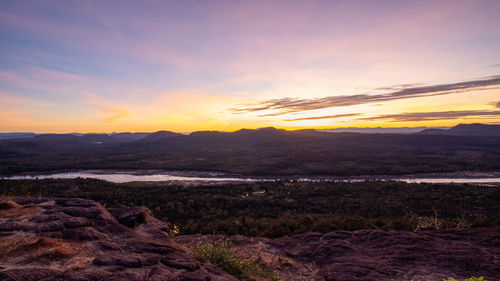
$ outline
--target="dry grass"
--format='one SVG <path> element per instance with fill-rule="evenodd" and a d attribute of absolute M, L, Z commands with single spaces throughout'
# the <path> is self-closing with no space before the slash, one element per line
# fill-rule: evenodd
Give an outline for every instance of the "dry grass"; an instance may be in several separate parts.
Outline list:
<path fill-rule="evenodd" d="M 229 242 L 225 241 L 217 243 L 214 242 L 210 243 L 206 242 L 202 243 L 197 243 L 193 248 L 193 254 L 200 262 L 209 262 L 229 273 L 241 280 L 250 281 L 279 281 L 280 279 L 275 272 L 263 266 L 255 261 L 244 258 L 240 255 L 238 253 L 237 249 L 233 247 Z"/>

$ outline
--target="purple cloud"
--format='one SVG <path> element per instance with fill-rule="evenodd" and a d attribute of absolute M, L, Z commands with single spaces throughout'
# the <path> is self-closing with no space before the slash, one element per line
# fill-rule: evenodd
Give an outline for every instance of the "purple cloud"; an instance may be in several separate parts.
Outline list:
<path fill-rule="evenodd" d="M 320 116 L 307 117 L 291 119 L 286 119 L 282 121 L 295 121 L 312 120 L 329 119 L 333 119 L 347 117 L 359 116 L 362 114 L 358 113 L 354 113 L 352 114 L 340 114 L 336 115 Z"/>
<path fill-rule="evenodd" d="M 375 117 L 358 118 L 358 120 L 387 120 L 393 122 L 408 122 L 423 121 L 446 120 L 453 119 L 474 117 L 485 118 L 500 116 L 500 111 L 476 110 L 466 110 L 464 111 L 453 111 L 431 112 L 417 112 L 407 113 L 393 114 L 374 116 Z"/>

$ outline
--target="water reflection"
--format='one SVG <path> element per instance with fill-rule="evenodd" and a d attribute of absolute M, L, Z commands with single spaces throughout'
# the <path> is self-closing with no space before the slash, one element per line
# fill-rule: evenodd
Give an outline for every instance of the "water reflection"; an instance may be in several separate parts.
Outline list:
<path fill-rule="evenodd" d="M 363 178 L 313 177 L 288 178 L 284 177 L 267 178 L 249 177 L 243 177 L 205 176 L 200 176 L 164 174 L 149 174 L 145 175 L 126 173 L 104 173 L 82 172 L 68 172 L 66 173 L 61 173 L 42 175 L 20 175 L 3 178 L 10 179 L 61 179 L 92 178 L 118 183 L 132 182 L 136 181 L 141 182 L 191 182 L 206 183 L 229 182 L 256 182 L 271 181 L 293 179 L 300 181 L 308 181 L 312 182 L 327 181 L 350 181 L 354 182 L 368 180 Z M 480 184 L 495 183 L 500 183 L 500 178 L 494 178 L 490 177 L 484 178 L 455 178 L 449 177 L 445 178 L 441 177 L 437 178 L 433 178 L 429 177 L 423 178 L 414 177 L 410 178 L 401 178 L 384 176 L 384 178 L 370 177 L 369 180 L 396 180 L 411 183 L 476 183 Z"/>

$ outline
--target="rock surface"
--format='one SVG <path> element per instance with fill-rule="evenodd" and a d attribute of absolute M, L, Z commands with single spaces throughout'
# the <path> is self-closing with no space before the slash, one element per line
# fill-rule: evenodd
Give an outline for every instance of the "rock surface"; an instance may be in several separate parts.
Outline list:
<path fill-rule="evenodd" d="M 283 280 L 324 281 L 367 280 L 441 280 L 451 277 L 463 279 L 473 276 L 483 276 L 490 281 L 500 279 L 500 227 L 465 230 L 411 232 L 366 230 L 362 231 L 338 231 L 325 234 L 309 233 L 275 239 L 217 235 L 186 235 L 172 239 L 168 237 L 169 226 L 153 217 L 146 207 L 115 209 L 106 209 L 94 201 L 78 199 L 22 198 L 0 198 L 0 280 L 150 280 L 194 280 L 235 281 L 235 277 L 209 264 L 201 264 L 194 258 L 187 246 L 203 242 L 231 241 L 240 255 L 275 271 Z"/>
<path fill-rule="evenodd" d="M 214 243 L 231 240 L 233 245 L 241 255 L 259 262 L 267 267 L 276 269 L 283 280 L 347 281 L 352 280 L 429 280 L 433 281 L 447 279 L 452 277 L 461 280 L 475 276 L 482 276 L 489 281 L 500 280 L 500 227 L 478 229 L 442 231 L 423 231 L 419 232 L 364 230 L 360 231 L 338 231 L 325 234 L 317 233 L 308 233 L 274 239 L 235 236 L 229 237 L 222 235 L 190 235 L 175 237 L 176 241 L 181 244 Z"/>
<path fill-rule="evenodd" d="M 94 201 L 81 199 L 17 198 L 0 198 L 0 280 L 83 280 L 195 280 L 235 281 L 234 277 L 210 265 L 201 265 L 192 255 L 188 249 L 169 238 L 167 225 L 151 216 L 150 211 L 143 207 L 120 209 L 106 209 Z"/>

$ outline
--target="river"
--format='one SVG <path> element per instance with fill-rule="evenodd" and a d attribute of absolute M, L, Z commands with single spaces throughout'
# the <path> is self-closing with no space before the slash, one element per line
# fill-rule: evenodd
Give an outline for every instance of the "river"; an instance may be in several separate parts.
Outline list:
<path fill-rule="evenodd" d="M 99 179 L 116 183 L 135 182 L 166 182 L 195 183 L 204 184 L 202 183 L 257 182 L 287 180 L 292 180 L 316 182 L 321 181 L 353 181 L 351 182 L 370 180 L 394 180 L 412 183 L 460 183 L 483 184 L 500 184 L 500 177 L 460 177 L 455 176 L 451 177 L 435 176 L 425 176 L 419 177 L 418 175 L 402 176 L 386 176 L 347 177 L 323 176 L 296 176 L 259 177 L 226 175 L 219 173 L 162 172 L 143 174 L 132 172 L 119 172 L 115 171 L 111 172 L 95 171 L 80 171 L 78 172 L 68 172 L 49 174 L 38 174 L 6 176 L 0 178 L 17 180 L 26 179 L 63 179 L 90 178 Z"/>

